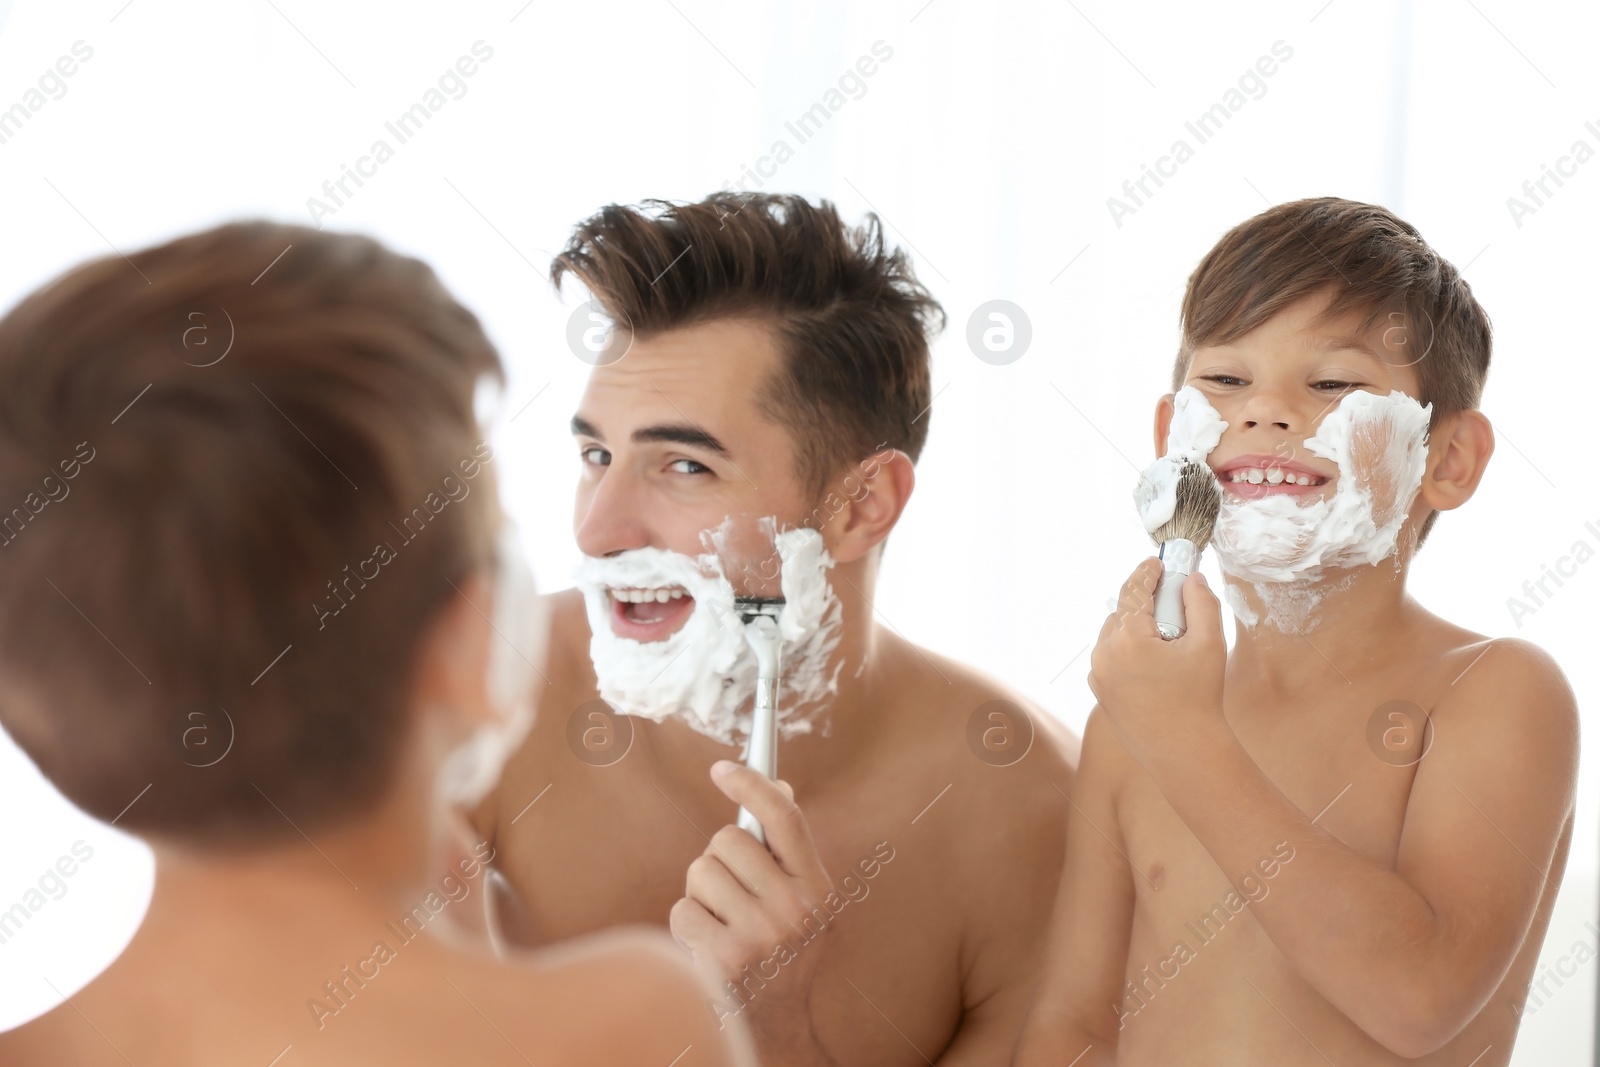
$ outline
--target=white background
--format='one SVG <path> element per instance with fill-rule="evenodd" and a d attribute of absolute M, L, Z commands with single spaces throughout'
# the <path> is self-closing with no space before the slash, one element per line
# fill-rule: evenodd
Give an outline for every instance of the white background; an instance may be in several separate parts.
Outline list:
<path fill-rule="evenodd" d="M 850 218 L 876 208 L 949 312 L 952 325 L 936 345 L 931 439 L 879 590 L 882 617 L 910 638 L 985 668 L 1080 729 L 1089 706 L 1083 653 L 1124 573 L 1148 550 L 1128 502 L 1135 471 L 1151 455 L 1150 412 L 1166 383 L 1186 275 L 1224 230 L 1274 202 L 1330 193 L 1392 207 L 1464 271 L 1496 324 L 1496 357 L 1484 403 L 1501 445 L 1477 499 L 1442 521 L 1414 568 L 1412 590 L 1438 613 L 1487 634 L 1529 637 L 1558 657 L 1585 707 L 1600 693 L 1592 604 L 1600 591 L 1600 563 L 1586 566 L 1519 628 L 1506 601 L 1582 538 L 1596 548 L 1591 399 L 1600 366 L 1593 327 L 1600 160 L 1588 163 L 1519 227 L 1506 202 L 1581 139 L 1600 150 L 1595 10 L 1482 0 L 1417 5 L 1340 0 L 1218 5 L 900 1 L 866 4 L 640 0 L 636 3 L 373 3 L 0 0 L 0 110 L 13 104 L 80 39 L 94 55 L 0 150 L 0 308 L 75 262 L 244 215 L 310 223 L 307 201 L 382 136 L 397 153 L 324 224 L 372 233 L 427 260 L 483 319 L 511 365 L 510 410 L 532 402 L 497 442 L 502 476 L 544 589 L 564 585 L 574 560 L 570 499 L 577 462 L 565 430 L 586 370 L 563 341 L 570 307 L 551 293 L 542 272 L 574 223 L 606 202 L 696 198 L 733 183 L 783 138 L 796 154 L 759 187 L 833 199 Z M 15 902 L 78 838 L 96 854 L 0 953 L 0 1027 L 42 1011 L 86 982 L 130 937 L 150 889 L 147 853 L 68 808 L 0 736 L 0 910 Z M 1280 40 L 1294 54 L 1150 201 L 1116 225 L 1105 202 L 1177 139 Z M 1585 758 L 1571 868 L 1545 948 L 1548 965 L 1595 939 L 1597 772 Z M 1524 1026 L 1517 1063 L 1580 1063 L 1589 1047 L 1596 964 L 1588 962 Z M 1032 323 L 1031 347 L 1006 367 L 980 362 L 964 341 L 972 310 L 996 297 L 1020 304 Z M 494 56 L 403 146 L 384 130 L 481 39 Z M 893 54 L 804 145 L 787 128 L 881 40 Z"/>

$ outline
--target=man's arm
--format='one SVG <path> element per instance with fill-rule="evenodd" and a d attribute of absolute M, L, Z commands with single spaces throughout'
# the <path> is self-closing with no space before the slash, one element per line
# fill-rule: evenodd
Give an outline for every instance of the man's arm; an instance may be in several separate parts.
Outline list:
<path fill-rule="evenodd" d="M 1022 1027 L 1013 1062 L 1019 1067 L 1058 1067 L 1069 1062 L 1085 1067 L 1113 1064 L 1120 1023 L 1115 1005 L 1120 1004 L 1132 924 L 1135 889 L 1115 811 L 1115 789 L 1125 757 L 1101 710 L 1092 711 L 1085 733 L 1081 762 L 1069 803 L 1066 853 L 1040 980 Z"/>
<path fill-rule="evenodd" d="M 1395 867 L 1373 862 L 1312 822 L 1252 761 L 1222 717 L 1220 605 L 1203 583 L 1191 577 L 1183 591 L 1191 630 L 1178 641 L 1162 642 L 1135 587 L 1142 577 L 1154 580 L 1154 567 L 1142 567 L 1124 594 L 1124 610 L 1107 622 L 1091 679 L 1129 752 L 1143 764 L 1174 809 L 1230 878 L 1239 880 L 1284 841 L 1296 858 L 1277 875 L 1274 892 L 1252 906 L 1252 914 L 1301 976 L 1367 1034 L 1400 1056 L 1419 1057 L 1442 1047 L 1482 1010 L 1523 944 L 1543 893 L 1554 892 L 1555 860 L 1572 816 L 1577 765 L 1577 719 L 1573 696 L 1556 666 L 1541 651 L 1520 642 L 1497 642 L 1471 670 L 1472 685 L 1451 687 L 1434 709 L 1435 743 L 1416 767 Z"/>

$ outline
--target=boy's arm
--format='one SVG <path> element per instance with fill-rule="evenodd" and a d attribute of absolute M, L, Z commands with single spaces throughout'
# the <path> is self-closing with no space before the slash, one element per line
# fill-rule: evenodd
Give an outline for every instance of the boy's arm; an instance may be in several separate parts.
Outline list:
<path fill-rule="evenodd" d="M 1443 1046 L 1482 1010 L 1522 946 L 1543 893 L 1554 892 L 1557 860 L 1570 829 L 1577 767 L 1577 719 L 1573 696 L 1553 662 L 1533 646 L 1511 641 L 1494 643 L 1470 669 L 1471 684 L 1453 684 L 1433 709 L 1434 743 L 1416 767 L 1395 866 L 1368 859 L 1322 828 L 1280 791 L 1243 750 L 1221 713 L 1222 644 L 1218 602 L 1202 582 L 1191 577 L 1183 591 L 1191 629 L 1178 641 L 1161 642 L 1137 589 L 1156 572 L 1145 565 L 1125 590 L 1124 609 L 1104 630 L 1091 680 L 1127 749 L 1147 769 L 1174 809 L 1231 879 L 1240 880 L 1284 842 L 1295 850 L 1274 879 L 1274 890 L 1250 911 L 1301 976 L 1372 1038 L 1403 1057 L 1421 1057 Z"/>
<path fill-rule="evenodd" d="M 1018 1067 L 1058 1067 L 1069 1062 L 1081 1067 L 1100 1067 L 1114 1063 L 1119 1024 L 1115 1005 L 1120 1005 L 1133 913 L 1135 887 L 1115 809 L 1115 788 L 1125 759 L 1102 710 L 1095 708 L 1087 724 L 1079 770 L 1069 802 L 1066 854 L 1038 989 L 1022 1028 L 1013 1062 Z"/>

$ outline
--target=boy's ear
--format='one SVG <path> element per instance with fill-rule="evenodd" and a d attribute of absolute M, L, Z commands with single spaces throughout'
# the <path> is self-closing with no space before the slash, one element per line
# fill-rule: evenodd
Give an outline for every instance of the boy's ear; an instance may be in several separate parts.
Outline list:
<path fill-rule="evenodd" d="M 1487 418 L 1478 410 L 1466 410 L 1446 416 L 1430 439 L 1428 460 L 1420 492 L 1424 501 L 1434 510 L 1445 511 L 1460 507 L 1475 493 L 1495 447 L 1493 430 Z"/>
<path fill-rule="evenodd" d="M 832 483 L 822 502 L 824 512 L 834 516 L 821 528 L 829 553 L 838 563 L 847 563 L 863 557 L 886 539 L 898 521 L 913 491 L 915 482 L 914 466 L 909 456 L 897 449 L 883 449 L 851 468 L 847 474 Z M 835 513 L 832 509 L 842 501 L 843 509 Z"/>
<path fill-rule="evenodd" d="M 1162 397 L 1158 403 L 1155 415 L 1154 432 L 1155 454 L 1156 458 L 1160 458 L 1166 455 L 1168 435 L 1171 422 L 1175 412 L 1174 401 L 1175 394 L 1169 393 Z"/>

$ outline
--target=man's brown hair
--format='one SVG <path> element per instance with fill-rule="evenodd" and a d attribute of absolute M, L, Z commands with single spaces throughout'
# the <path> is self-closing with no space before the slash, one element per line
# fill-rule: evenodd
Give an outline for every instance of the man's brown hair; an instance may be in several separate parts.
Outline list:
<path fill-rule="evenodd" d="M 96 259 L 43 286 L 0 320 L 0 723 L 65 795 L 90 814 L 152 836 L 244 845 L 355 815 L 384 795 L 409 723 L 410 654 L 460 578 L 491 561 L 495 511 L 492 476 L 472 483 L 490 456 L 480 439 L 472 400 L 479 375 L 502 376 L 499 357 L 472 314 L 452 299 L 426 265 L 360 237 L 263 222 L 222 226 L 131 255 Z"/>
<path fill-rule="evenodd" d="M 725 192 L 688 205 L 652 199 L 637 206 L 609 205 L 577 226 L 566 248 L 552 261 L 551 280 L 558 287 L 569 273 L 577 278 L 618 326 L 640 338 L 718 318 L 747 318 L 772 324 L 782 355 L 782 369 L 768 382 L 759 401 L 764 412 L 788 428 L 797 442 L 797 475 L 810 493 L 820 497 L 832 475 L 882 447 L 896 448 L 917 460 L 926 440 L 932 396 L 928 340 L 946 321 L 940 305 L 917 279 L 906 253 L 888 246 L 878 217 L 869 213 L 860 227 L 846 227 L 831 202 L 813 205 L 800 196 Z"/>
<path fill-rule="evenodd" d="M 1336 198 L 1314 198 L 1277 205 L 1233 228 L 1210 251 L 1190 276 L 1181 311 L 1181 343 L 1173 374 L 1173 389 L 1182 387 L 1193 352 L 1202 345 L 1231 343 L 1300 299 L 1326 290 L 1333 296 L 1323 316 L 1329 319 L 1353 310 L 1365 311 L 1364 331 L 1384 320 L 1401 327 L 1422 387 L 1418 402 L 1434 404 L 1434 424 L 1447 415 L 1478 406 L 1492 353 L 1490 320 L 1459 271 L 1426 243 L 1416 229 L 1382 207 Z"/>

